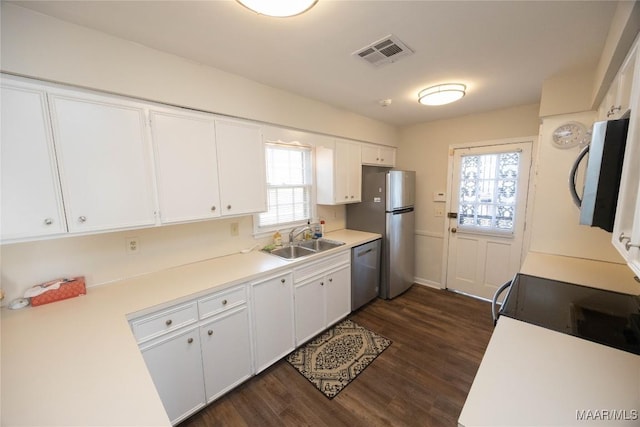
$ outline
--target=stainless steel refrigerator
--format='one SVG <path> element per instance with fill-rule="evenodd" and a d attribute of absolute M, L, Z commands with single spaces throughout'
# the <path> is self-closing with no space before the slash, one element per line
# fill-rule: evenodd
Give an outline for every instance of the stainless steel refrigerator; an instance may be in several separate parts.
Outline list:
<path fill-rule="evenodd" d="M 414 232 L 415 172 L 394 170 L 380 172 L 378 168 L 365 168 L 363 169 L 362 186 L 362 202 L 347 205 L 347 228 L 378 233 L 382 235 L 380 294 L 381 298 L 390 299 L 399 295 L 408 289 L 413 283 L 415 266 L 414 258 L 415 246 Z"/>

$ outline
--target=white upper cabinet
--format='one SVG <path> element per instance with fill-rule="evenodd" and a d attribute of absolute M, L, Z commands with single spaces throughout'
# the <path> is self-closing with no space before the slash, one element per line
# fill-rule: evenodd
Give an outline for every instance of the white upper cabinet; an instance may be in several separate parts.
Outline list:
<path fill-rule="evenodd" d="M 598 110 L 598 116 L 599 120 L 612 120 L 621 118 L 631 107 L 632 97 L 632 87 L 637 68 L 637 52 L 636 54 L 637 47 L 633 47 L 626 58 L 608 90 Z"/>
<path fill-rule="evenodd" d="M 49 97 L 61 184 L 68 221 L 69 232 L 84 232 L 150 226 L 155 224 L 155 203 L 150 148 L 148 138 L 144 105 L 112 97 L 93 95 L 80 92 L 56 89 L 49 92 Z"/>
<path fill-rule="evenodd" d="M 66 232 L 66 225 L 57 171 L 54 149 L 44 88 L 38 86 L 3 80 L 0 97 L 2 101 L 0 146 L 1 158 L 0 172 L 1 176 L 1 198 L 0 205 L 2 209 L 0 229 L 2 241 L 49 236 Z"/>
<path fill-rule="evenodd" d="M 216 120 L 215 125 L 220 192 L 221 215 L 239 215 L 266 211 L 266 185 L 265 156 L 260 127 L 246 123 L 227 120 Z"/>
<path fill-rule="evenodd" d="M 214 116 L 175 108 L 177 109 L 152 109 L 149 114 L 151 126 L 155 161 L 160 218 L 162 223 L 180 222 L 220 217 L 220 202 Z"/>
<path fill-rule="evenodd" d="M 331 205 L 361 202 L 361 176 L 362 172 L 361 155 L 361 149 L 360 144 L 336 139 L 334 148 L 316 147 L 317 204 Z"/>
<path fill-rule="evenodd" d="M 612 244 L 625 259 L 630 267 L 636 275 L 640 276 L 640 166 L 640 117 L 640 55 L 637 54 L 638 42 L 636 42 L 625 62 L 618 76 L 633 70 L 632 82 L 628 97 L 630 104 L 630 119 L 620 188 L 612 237 Z"/>
<path fill-rule="evenodd" d="M 395 159 L 396 149 L 391 147 L 383 147 L 367 144 L 363 144 L 361 148 L 361 162 L 363 165 L 367 165 L 387 167 L 395 167 Z"/>

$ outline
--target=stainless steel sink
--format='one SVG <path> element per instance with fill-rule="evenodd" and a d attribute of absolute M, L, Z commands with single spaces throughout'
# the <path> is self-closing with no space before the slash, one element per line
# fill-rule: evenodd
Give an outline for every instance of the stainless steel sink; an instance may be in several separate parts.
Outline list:
<path fill-rule="evenodd" d="M 326 239 L 317 239 L 301 242 L 297 245 L 306 248 L 319 252 L 341 246 L 346 243 L 342 242 Z"/>
<path fill-rule="evenodd" d="M 346 243 L 327 239 L 319 239 L 315 240 L 303 241 L 293 245 L 272 250 L 268 253 L 286 259 L 295 259 L 310 255 L 344 245 Z"/>
<path fill-rule="evenodd" d="M 299 246 L 295 245 L 293 246 L 286 246 L 281 248 L 275 249 L 269 252 L 270 254 L 278 256 L 285 259 L 294 259 L 309 255 L 316 253 L 316 251 Z"/>

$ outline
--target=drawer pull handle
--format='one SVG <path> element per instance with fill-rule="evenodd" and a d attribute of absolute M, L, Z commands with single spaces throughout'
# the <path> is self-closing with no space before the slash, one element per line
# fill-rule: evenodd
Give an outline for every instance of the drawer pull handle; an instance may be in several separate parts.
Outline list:
<path fill-rule="evenodd" d="M 78 222 L 82 223 L 86 222 L 87 219 L 86 216 L 81 216 L 78 218 Z"/>
<path fill-rule="evenodd" d="M 170 326 L 172 324 L 172 320 L 171 319 L 167 319 L 169 320 L 166 320 L 165 324 L 168 326 Z"/>
<path fill-rule="evenodd" d="M 50 225 L 53 224 L 53 220 L 51 218 L 47 218 L 44 220 L 44 224 L 46 225 Z"/>
<path fill-rule="evenodd" d="M 208 330 L 208 332 L 207 332 L 209 336 L 213 335 L 213 331 L 212 330 Z"/>
<path fill-rule="evenodd" d="M 223 300 L 222 301 L 222 305 L 227 305 L 228 301 L 225 299 Z"/>
<path fill-rule="evenodd" d="M 193 343 L 193 338 L 188 338 L 187 342 L 190 344 Z"/>

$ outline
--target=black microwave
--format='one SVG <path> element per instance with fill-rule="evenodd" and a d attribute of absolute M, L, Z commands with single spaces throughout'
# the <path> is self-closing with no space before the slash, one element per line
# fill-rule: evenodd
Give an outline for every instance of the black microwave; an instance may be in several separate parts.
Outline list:
<path fill-rule="evenodd" d="M 628 117 L 623 119 L 594 122 L 591 143 L 581 151 L 571 169 L 570 176 L 570 191 L 575 204 L 580 208 L 580 224 L 600 228 L 612 233 L 615 216 L 625 151 L 629 122 Z M 581 199 L 578 195 L 576 188 L 576 175 L 580 163 L 587 154 L 589 154 L 584 179 L 584 187 Z"/>

